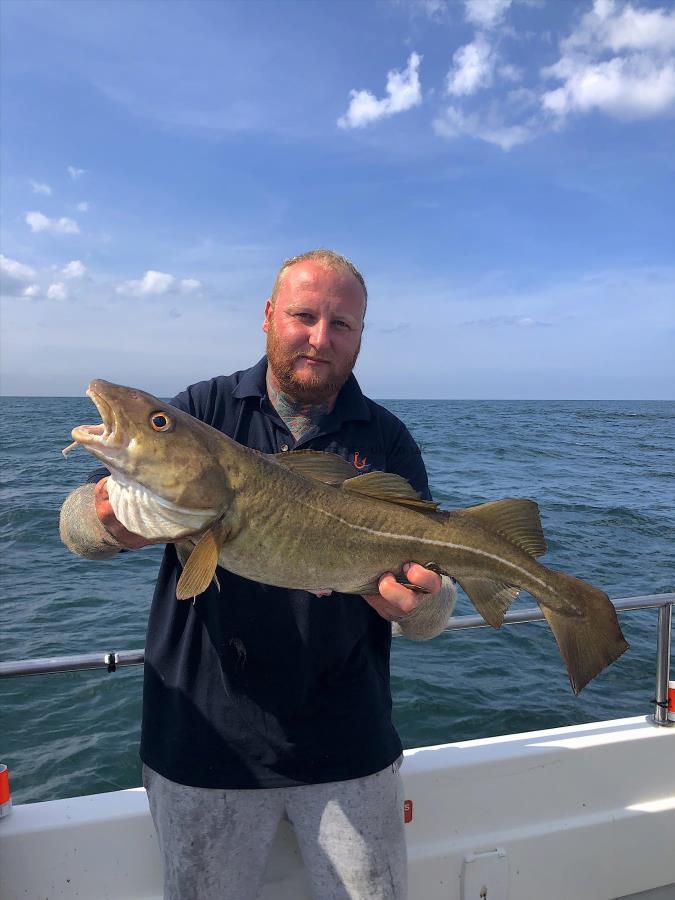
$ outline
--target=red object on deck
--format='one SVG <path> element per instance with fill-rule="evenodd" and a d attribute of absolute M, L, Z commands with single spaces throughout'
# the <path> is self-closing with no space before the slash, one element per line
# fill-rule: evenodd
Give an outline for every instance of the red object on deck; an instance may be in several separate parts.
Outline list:
<path fill-rule="evenodd" d="M 6 765 L 0 765 L 0 805 L 7 803 L 10 799 L 10 792 L 9 785 L 8 770 Z"/>

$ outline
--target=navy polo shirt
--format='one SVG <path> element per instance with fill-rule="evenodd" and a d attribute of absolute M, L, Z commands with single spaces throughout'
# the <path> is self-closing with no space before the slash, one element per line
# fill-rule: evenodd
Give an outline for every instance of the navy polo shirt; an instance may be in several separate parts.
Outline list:
<path fill-rule="evenodd" d="M 403 747 L 392 723 L 389 664 L 392 627 L 359 596 L 333 593 L 325 598 L 257 583 L 217 568 L 220 591 L 213 585 L 193 602 L 176 600 L 175 589 L 180 570 L 173 544 L 165 547 L 149 618 L 145 658 L 141 756 L 145 763 L 171 781 L 193 786 L 216 788 L 266 788 L 358 778 L 383 769 L 399 756 Z M 265 394 L 267 361 L 265 357 L 253 368 L 193 385 L 171 402 L 245 445 L 271 454 L 302 447 L 338 453 L 362 472 L 378 469 L 395 472 L 407 478 L 424 497 L 430 497 L 421 452 L 403 424 L 391 413 L 363 395 L 353 374 L 342 388 L 332 412 L 297 443 Z M 88 480 L 95 481 L 107 473 L 99 468 Z"/>

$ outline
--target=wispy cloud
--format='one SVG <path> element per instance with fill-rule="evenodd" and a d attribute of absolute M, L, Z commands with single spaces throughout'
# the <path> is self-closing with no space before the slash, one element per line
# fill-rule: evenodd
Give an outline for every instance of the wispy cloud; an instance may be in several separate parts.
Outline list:
<path fill-rule="evenodd" d="M 33 179 L 30 179 L 30 182 L 33 193 L 50 196 L 52 193 L 52 189 L 47 183 L 43 182 L 39 182 Z"/>
<path fill-rule="evenodd" d="M 116 290 L 119 294 L 123 294 L 140 297 L 147 296 L 156 296 L 165 294 L 174 287 L 176 280 L 173 275 L 153 270 L 147 270 L 141 279 L 135 280 L 130 280 L 118 286 Z"/>
<path fill-rule="evenodd" d="M 484 35 L 478 34 L 474 41 L 459 48 L 453 55 L 453 66 L 448 74 L 446 88 L 448 94 L 454 96 L 470 95 L 482 88 L 488 87 L 492 84 L 495 65 L 495 56 L 491 45 Z"/>
<path fill-rule="evenodd" d="M 199 280 L 192 278 L 185 278 L 180 281 L 180 290 L 184 293 L 193 293 L 201 289 L 202 284 Z"/>
<path fill-rule="evenodd" d="M 57 219 L 52 219 L 40 212 L 33 211 L 26 213 L 25 218 L 26 222 L 34 233 L 46 231 L 57 234 L 75 234 L 79 233 L 79 227 L 76 221 L 67 217 L 61 217 Z"/>
<path fill-rule="evenodd" d="M 0 254 L 0 293 L 4 296 L 12 297 L 19 296 L 35 296 L 29 292 L 33 286 L 29 283 L 34 281 L 36 277 L 36 273 L 30 266 L 23 264 L 18 261 Z"/>
<path fill-rule="evenodd" d="M 501 107 L 494 105 L 478 113 L 466 113 L 454 106 L 449 106 L 433 121 L 433 128 L 438 135 L 448 139 L 456 139 L 466 135 L 497 146 L 506 151 L 530 140 L 537 132 L 537 125 L 533 118 L 524 122 L 510 124 L 503 119 Z"/>
<path fill-rule="evenodd" d="M 68 298 L 68 291 L 66 286 L 62 281 L 50 284 L 47 290 L 47 298 L 54 300 L 63 300 Z"/>
<path fill-rule="evenodd" d="M 464 326 L 504 327 L 531 328 L 552 327 L 552 323 L 538 320 L 528 316 L 518 315 L 499 315 L 460 323 Z"/>
<path fill-rule="evenodd" d="M 80 260 L 73 260 L 66 265 L 62 270 L 61 274 L 67 279 L 78 279 L 83 277 L 86 272 L 86 268 Z"/>
<path fill-rule="evenodd" d="M 412 6 L 413 10 L 421 12 L 432 21 L 439 21 L 445 18 L 448 10 L 447 0 L 414 0 Z"/>
<path fill-rule="evenodd" d="M 88 212 L 89 210 L 89 202 L 87 201 L 83 201 L 78 203 L 76 208 L 80 212 Z"/>
<path fill-rule="evenodd" d="M 87 172 L 87 170 L 82 168 L 75 167 L 75 166 L 70 165 L 67 167 L 67 171 L 70 177 L 73 181 L 77 180 Z"/>
<path fill-rule="evenodd" d="M 350 95 L 350 103 L 346 114 L 338 119 L 337 124 L 342 129 L 360 128 L 378 120 L 409 109 L 420 104 L 422 99 L 421 87 L 418 73 L 421 56 L 414 51 L 409 57 L 406 68 L 402 71 L 390 70 L 387 75 L 386 97 L 379 99 L 368 90 L 351 90 Z"/>
<path fill-rule="evenodd" d="M 465 8 L 464 14 L 467 21 L 478 27 L 489 29 L 494 27 L 502 22 L 513 0 L 465 0 L 464 4 Z"/>

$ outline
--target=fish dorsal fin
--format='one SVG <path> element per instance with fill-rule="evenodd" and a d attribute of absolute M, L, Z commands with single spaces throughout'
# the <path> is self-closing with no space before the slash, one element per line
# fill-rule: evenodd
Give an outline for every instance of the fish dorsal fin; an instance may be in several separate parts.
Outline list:
<path fill-rule="evenodd" d="M 537 504 L 531 500 L 510 498 L 487 503 L 461 510 L 459 515 L 467 515 L 477 519 L 509 540 L 534 557 L 538 557 L 546 553 L 547 547 L 542 528 Z"/>
<path fill-rule="evenodd" d="M 521 591 L 518 588 L 503 582 L 495 581 L 486 578 L 462 577 L 458 581 L 469 598 L 478 611 L 488 623 L 494 627 L 501 627 L 506 611 Z"/>
<path fill-rule="evenodd" d="M 334 485 L 338 485 L 354 476 L 354 467 L 344 459 L 336 454 L 328 452 L 311 450 L 298 450 L 274 454 L 272 457 L 275 462 L 307 478 Z"/>
<path fill-rule="evenodd" d="M 349 478 L 342 483 L 342 489 L 355 493 L 359 493 L 373 498 L 422 510 L 433 512 L 438 508 L 438 504 L 433 501 L 423 500 L 406 479 L 396 474 L 377 471 L 373 471 L 368 473 Z"/>
<path fill-rule="evenodd" d="M 180 600 L 188 599 L 197 596 L 205 591 L 214 579 L 220 551 L 228 536 L 228 529 L 220 519 L 204 533 L 189 556 L 186 562 L 176 588 L 176 597 Z"/>

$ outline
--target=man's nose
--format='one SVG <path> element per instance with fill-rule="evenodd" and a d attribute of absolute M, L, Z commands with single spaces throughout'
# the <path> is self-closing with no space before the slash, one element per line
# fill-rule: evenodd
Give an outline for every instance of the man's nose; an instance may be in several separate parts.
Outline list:
<path fill-rule="evenodd" d="M 309 342 L 312 347 L 317 350 L 327 347 L 330 341 L 329 334 L 329 324 L 320 318 L 312 327 L 309 337 Z"/>

